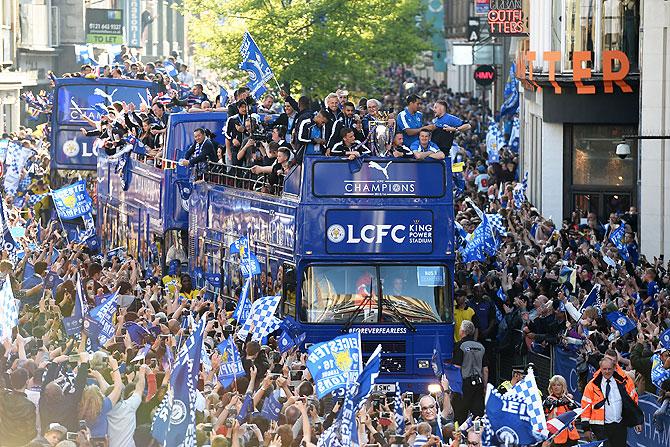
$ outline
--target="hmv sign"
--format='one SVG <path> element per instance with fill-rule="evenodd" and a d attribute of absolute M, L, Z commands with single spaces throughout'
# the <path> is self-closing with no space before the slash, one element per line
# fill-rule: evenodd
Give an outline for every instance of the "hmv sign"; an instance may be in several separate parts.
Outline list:
<path fill-rule="evenodd" d="M 353 254 L 420 253 L 427 254 L 432 252 L 433 244 L 433 215 L 431 211 L 423 210 L 402 211 L 398 210 L 331 210 L 326 213 L 326 238 L 327 252 L 335 254 Z"/>

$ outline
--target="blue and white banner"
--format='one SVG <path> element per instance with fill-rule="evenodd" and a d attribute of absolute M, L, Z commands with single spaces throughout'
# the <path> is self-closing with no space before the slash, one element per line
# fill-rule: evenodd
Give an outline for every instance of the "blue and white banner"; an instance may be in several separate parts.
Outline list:
<path fill-rule="evenodd" d="M 10 260 L 15 263 L 17 254 L 17 245 L 6 220 L 6 216 L 4 208 L 4 200 L 0 200 L 0 231 L 2 231 L 2 250 L 7 251 L 10 257 Z"/>
<path fill-rule="evenodd" d="M 239 68 L 248 72 L 250 80 L 247 84 L 255 98 L 259 98 L 267 90 L 263 85 L 274 76 L 272 71 L 267 61 L 251 36 L 249 32 L 245 32 L 240 50 L 242 61 Z"/>
<path fill-rule="evenodd" d="M 378 345 L 370 357 L 357 379 L 347 390 L 340 414 L 339 427 L 340 440 L 343 446 L 359 446 L 358 433 L 358 429 L 356 421 L 356 415 L 361 409 L 372 391 L 376 378 L 378 377 L 381 363 L 381 345 Z"/>
<path fill-rule="evenodd" d="M 118 292 L 116 292 L 101 303 L 101 304 L 90 310 L 89 314 L 85 318 L 84 327 L 88 334 L 93 349 L 97 350 L 96 346 L 104 346 L 108 341 L 112 339 L 115 333 L 115 326 L 113 321 L 113 317 L 118 307 Z"/>
<path fill-rule="evenodd" d="M 639 434 L 635 432 L 634 428 L 628 428 L 628 446 L 660 447 L 666 447 L 670 446 L 670 418 L 663 414 L 658 420 L 658 426 L 654 420 L 654 413 L 659 409 L 660 405 L 656 396 L 649 393 L 644 393 L 639 396 L 638 404 L 643 413 L 644 417 L 643 430 Z M 578 447 L 586 447 L 586 445 L 581 445 Z"/>
<path fill-rule="evenodd" d="M 466 246 L 461 252 L 463 262 L 482 261 L 486 259 L 486 256 L 494 256 L 498 246 L 498 242 L 494 236 L 493 229 L 488 219 L 484 213 L 482 216 L 482 221 L 477 227 L 473 233 L 472 238 L 467 242 Z"/>
<path fill-rule="evenodd" d="M 36 152 L 29 148 L 25 148 L 16 142 L 9 141 L 4 166 L 4 185 L 5 193 L 11 196 L 15 195 L 18 189 L 21 178 L 21 173 L 28 159 Z"/>
<path fill-rule="evenodd" d="M 308 350 L 308 356 L 306 364 L 314 380 L 319 400 L 332 391 L 342 388 L 353 383 L 358 377 L 362 368 L 362 351 L 360 333 L 353 333 L 336 337 L 335 339 L 313 345 Z"/>
<path fill-rule="evenodd" d="M 56 209 L 61 219 L 68 220 L 81 217 L 92 212 L 92 201 L 86 189 L 86 180 L 80 180 L 71 185 L 56 190 L 51 193 Z"/>
<path fill-rule="evenodd" d="M 512 62 L 508 76 L 507 82 L 504 89 L 504 101 L 501 107 L 500 114 L 501 118 L 506 115 L 518 113 L 520 98 L 518 84 L 519 82 L 516 78 L 516 67 L 515 62 Z"/>
<path fill-rule="evenodd" d="M 629 255 L 624 239 L 625 231 L 625 227 L 626 223 L 621 220 L 621 224 L 610 234 L 609 239 L 616 247 L 621 257 L 624 261 L 629 261 Z"/>
<path fill-rule="evenodd" d="M 240 355 L 231 335 L 217 346 L 217 350 L 221 353 L 220 366 L 218 373 L 218 379 L 222 386 L 227 387 L 237 378 L 245 375 L 245 371 L 243 367 Z"/>
<path fill-rule="evenodd" d="M 243 325 L 247 319 L 251 310 L 251 302 L 248 296 L 249 290 L 250 288 L 251 278 L 247 278 L 242 288 L 240 295 L 237 306 L 232 316 L 235 321 L 237 321 L 238 325 Z"/>
<path fill-rule="evenodd" d="M 152 424 L 152 435 L 162 446 L 179 447 L 196 447 L 196 413 L 197 385 L 200 369 L 203 339 L 207 318 L 202 318 L 198 326 L 182 347 L 177 356 L 171 376 L 168 391 L 157 409 Z"/>

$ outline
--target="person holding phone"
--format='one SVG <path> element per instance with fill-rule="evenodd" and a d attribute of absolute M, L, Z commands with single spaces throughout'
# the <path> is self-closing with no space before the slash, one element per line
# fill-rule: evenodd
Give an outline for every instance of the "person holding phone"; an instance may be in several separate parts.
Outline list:
<path fill-rule="evenodd" d="M 141 365 L 139 369 L 134 387 L 126 387 L 124 393 L 116 404 L 107 415 L 108 423 L 109 447 L 134 447 L 135 443 L 133 437 L 136 426 L 136 412 L 142 402 L 142 397 L 145 386 L 147 374 L 151 373 L 151 369 L 146 365 Z"/>

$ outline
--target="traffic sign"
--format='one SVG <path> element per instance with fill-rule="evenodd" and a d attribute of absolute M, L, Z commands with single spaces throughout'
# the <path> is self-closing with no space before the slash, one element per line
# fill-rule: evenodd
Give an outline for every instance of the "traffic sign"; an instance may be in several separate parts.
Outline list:
<path fill-rule="evenodd" d="M 490 65 L 480 65 L 475 69 L 474 74 L 474 79 L 477 84 L 484 87 L 491 85 L 496 79 L 496 71 L 494 67 Z"/>

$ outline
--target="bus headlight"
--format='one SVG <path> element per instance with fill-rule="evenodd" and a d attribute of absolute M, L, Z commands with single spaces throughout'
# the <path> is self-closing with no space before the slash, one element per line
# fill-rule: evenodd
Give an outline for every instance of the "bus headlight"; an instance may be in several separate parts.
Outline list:
<path fill-rule="evenodd" d="M 442 390 L 442 389 L 440 384 L 429 384 L 427 388 L 428 388 L 428 392 L 432 395 L 434 395 L 439 394 Z"/>
<path fill-rule="evenodd" d="M 418 360 L 418 368 L 421 369 L 426 369 L 431 367 L 430 362 L 429 360 Z"/>

